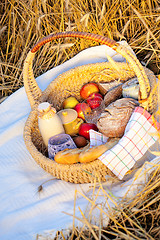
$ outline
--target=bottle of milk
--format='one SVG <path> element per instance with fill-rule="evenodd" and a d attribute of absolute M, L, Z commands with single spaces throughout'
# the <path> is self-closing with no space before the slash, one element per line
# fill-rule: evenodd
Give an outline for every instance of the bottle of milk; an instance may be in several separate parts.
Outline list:
<path fill-rule="evenodd" d="M 44 103 L 39 104 L 38 109 L 38 123 L 39 129 L 46 147 L 48 147 L 48 142 L 49 138 L 53 136 L 58 134 L 65 133 L 65 131 L 62 124 L 60 117 L 56 114 L 56 109 L 50 106 L 52 105 L 47 102 L 42 102 Z"/>

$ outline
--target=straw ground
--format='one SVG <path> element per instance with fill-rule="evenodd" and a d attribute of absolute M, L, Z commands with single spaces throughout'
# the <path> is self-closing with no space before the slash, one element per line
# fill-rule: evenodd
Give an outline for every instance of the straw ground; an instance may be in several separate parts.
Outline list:
<path fill-rule="evenodd" d="M 0 4 L 0 93 L 2 97 L 8 96 L 24 85 L 22 75 L 23 64 L 27 54 L 33 45 L 41 38 L 54 32 L 67 31 L 84 31 L 91 32 L 107 36 L 112 39 L 119 40 L 126 40 L 134 50 L 142 64 L 153 70 L 156 75 L 160 73 L 160 0 L 148 0 L 144 1 L 140 0 L 103 0 L 56 0 L 51 1 L 47 0 L 43 1 L 37 0 L 2 0 Z M 147 185 L 132 199 L 123 202 L 123 207 L 116 210 L 120 213 L 112 216 L 106 229 L 91 225 L 82 213 L 82 217 L 84 224 L 88 226 L 89 230 L 88 232 L 74 228 L 69 238 L 76 239 L 160 239 L 160 193 L 160 178 L 159 169 L 152 175 Z M 66 39 L 57 41 L 45 45 L 41 50 L 41 54 L 36 57 L 34 61 L 34 73 L 36 77 L 53 67 L 60 64 L 69 59 L 82 50 L 86 48 L 98 44 L 84 40 Z"/>
<path fill-rule="evenodd" d="M 109 0 L 105 1 L 99 0 L 56 0 L 51 1 L 47 0 L 43 1 L 37 0 L 2 0 L 0 4 L 0 92 L 2 96 L 9 95 L 19 88 L 23 86 L 23 81 L 22 74 L 23 64 L 27 54 L 33 45 L 41 38 L 54 32 L 67 31 L 84 31 L 91 32 L 107 36 L 116 40 L 126 40 L 131 46 L 145 66 L 150 67 L 157 75 L 160 70 L 160 59 L 159 61 L 160 51 L 159 35 L 160 29 L 160 9 L 159 0 L 149 0 L 145 1 L 137 0 L 130 1 L 126 0 Z M 63 62 L 72 57 L 80 51 L 88 47 L 97 44 L 93 42 L 84 40 L 67 39 L 63 40 L 59 40 L 44 46 L 41 50 L 41 54 L 36 57 L 34 63 L 34 71 L 35 77 L 45 72 L 49 69 Z"/>
<path fill-rule="evenodd" d="M 93 183 L 90 193 L 85 195 L 81 192 L 75 191 L 75 201 L 73 215 L 66 212 L 63 213 L 73 217 L 73 224 L 72 229 L 66 229 L 56 232 L 56 236 L 54 238 L 55 232 L 49 231 L 48 234 L 37 234 L 37 240 L 55 240 L 66 239 L 70 240 L 77 239 L 88 239 L 92 240 L 95 239 L 110 240 L 108 239 L 140 240 L 144 239 L 153 240 L 160 240 L 160 165 L 149 164 L 148 167 L 140 169 L 136 175 L 135 180 L 130 187 L 122 199 L 119 199 L 113 195 L 106 184 L 98 182 Z M 78 210 L 82 215 L 78 218 L 75 209 L 77 196 L 84 197 L 88 201 L 89 205 L 88 209 L 86 210 L 87 214 L 85 214 L 79 207 Z M 144 182 L 138 183 L 135 188 L 135 182 L 137 178 L 141 178 L 142 177 L 147 179 L 147 183 Z M 103 220 L 105 217 L 109 219 L 107 227 L 103 225 Z M 75 227 L 75 222 L 77 220 L 81 223 L 81 227 Z M 96 221 L 93 222 L 92 213 L 94 217 L 97 216 Z M 100 214 L 95 214 L 95 209 L 97 209 Z M 101 201 L 96 200 L 100 197 Z M 113 203 L 113 207 L 111 208 L 111 203 Z M 132 188 L 134 188 L 134 192 L 132 192 Z M 110 200 L 110 204 L 108 204 L 108 200 Z"/>

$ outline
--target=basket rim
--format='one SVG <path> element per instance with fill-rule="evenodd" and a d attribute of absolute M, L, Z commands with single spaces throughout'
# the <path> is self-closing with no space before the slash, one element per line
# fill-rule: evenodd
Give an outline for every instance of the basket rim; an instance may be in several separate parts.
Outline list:
<path fill-rule="evenodd" d="M 88 40 L 92 40 L 101 44 L 104 44 L 108 46 L 125 58 L 132 67 L 138 79 L 140 87 L 140 100 L 144 101 L 143 102 L 143 105 L 146 110 L 148 110 L 148 98 L 150 98 L 150 85 L 149 80 L 143 68 L 143 67 L 135 55 L 126 47 L 121 45 L 117 42 L 114 40 L 108 38 L 108 37 L 92 33 L 86 32 L 75 32 L 70 31 L 68 32 L 62 32 L 54 33 L 43 38 L 36 43 L 28 54 L 24 63 L 23 72 L 23 74 L 24 84 L 28 99 L 29 99 L 31 107 L 33 106 L 38 99 L 42 94 L 42 92 L 37 83 L 34 77 L 32 65 L 35 54 L 39 49 L 42 46 L 47 43 L 60 38 L 72 37 L 76 38 L 80 38 Z M 112 62 L 113 62 L 112 58 L 109 56 L 107 56 L 108 60 Z"/>
<path fill-rule="evenodd" d="M 59 170 L 55 170 L 60 172 L 60 168 L 70 172 L 72 175 L 72 172 L 78 171 L 89 171 L 89 169 L 91 174 L 94 166 L 96 169 L 96 165 L 98 165 L 102 168 L 106 168 L 109 169 L 98 159 L 94 160 L 93 162 L 85 163 L 65 164 L 61 164 L 54 161 L 43 155 L 43 153 L 38 150 L 34 144 L 32 140 L 31 131 L 32 124 L 35 120 L 37 116 L 37 108 L 39 103 L 44 101 L 44 97 L 45 99 L 60 79 L 75 71 L 75 70 L 80 71 L 84 68 L 84 70 L 91 66 L 95 67 L 99 66 L 98 65 L 107 67 L 111 66 L 111 62 L 97 62 L 99 63 L 94 63 L 82 65 L 68 70 L 58 75 L 48 86 L 43 92 L 43 93 L 38 100 L 34 105 L 26 121 L 23 134 L 25 143 L 27 148 L 31 155 L 38 164 L 41 165 L 45 166 L 45 170 L 53 175 L 48 168 L 59 168 Z M 120 66 L 121 66 L 132 69 L 126 62 L 115 62 Z M 68 180 L 61 178 L 58 174 L 58 178 L 57 176 L 54 177 L 70 182 L 69 178 Z M 79 183 L 91 182 L 90 181 L 86 180 L 85 180 Z M 115 176 L 110 170 L 108 171 L 112 173 L 111 176 Z M 78 183 L 77 180 L 71 182 Z M 151 70 L 148 71 L 152 72 Z M 134 75 L 136 76 L 135 72 Z M 74 178 L 74 176 L 71 177 Z"/>

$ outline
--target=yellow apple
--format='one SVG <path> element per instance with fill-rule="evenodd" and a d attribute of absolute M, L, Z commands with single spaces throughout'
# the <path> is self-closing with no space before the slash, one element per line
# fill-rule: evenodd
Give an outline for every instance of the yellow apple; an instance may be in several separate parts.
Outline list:
<path fill-rule="evenodd" d="M 75 97 L 71 96 L 72 97 L 69 97 L 64 100 L 62 105 L 64 109 L 73 108 L 79 103 L 77 99 Z"/>

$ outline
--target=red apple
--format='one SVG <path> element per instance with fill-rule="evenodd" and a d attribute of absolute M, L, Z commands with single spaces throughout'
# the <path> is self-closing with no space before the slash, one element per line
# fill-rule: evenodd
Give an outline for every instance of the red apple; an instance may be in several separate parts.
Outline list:
<path fill-rule="evenodd" d="M 87 102 L 89 106 L 93 109 L 94 109 L 100 106 L 102 101 L 103 97 L 100 93 L 93 93 L 90 95 L 89 96 L 87 99 Z"/>
<path fill-rule="evenodd" d="M 84 120 L 85 120 L 84 115 L 82 110 L 81 105 L 82 104 L 85 106 L 86 105 L 87 107 L 87 104 L 86 103 L 78 103 L 74 108 L 77 112 L 78 113 L 78 117 Z"/>
<path fill-rule="evenodd" d="M 88 83 L 82 86 L 81 90 L 80 91 L 80 95 L 83 99 L 87 99 L 90 94 L 98 92 L 97 93 L 99 92 L 99 88 L 97 84 L 92 82 L 91 82 L 89 83 Z"/>
<path fill-rule="evenodd" d="M 98 131 L 98 129 L 96 125 L 92 123 L 82 123 L 79 129 L 79 135 L 83 136 L 84 137 L 89 140 L 90 139 L 89 134 L 89 130 L 92 129 L 96 131 Z"/>
<path fill-rule="evenodd" d="M 73 108 L 77 111 L 78 115 L 78 118 L 80 118 L 84 120 L 85 120 L 83 112 L 81 106 L 81 104 L 85 107 L 86 106 L 87 108 L 87 104 L 86 103 L 79 103 Z"/>
<path fill-rule="evenodd" d="M 97 92 L 95 93 L 93 93 L 88 96 L 93 98 L 96 97 L 101 97 L 103 100 L 103 95 L 101 93 Z"/>

